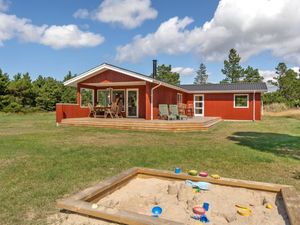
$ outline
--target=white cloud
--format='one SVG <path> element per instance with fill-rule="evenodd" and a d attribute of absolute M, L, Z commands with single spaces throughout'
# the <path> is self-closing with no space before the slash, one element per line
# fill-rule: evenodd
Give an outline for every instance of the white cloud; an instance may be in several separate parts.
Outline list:
<path fill-rule="evenodd" d="M 131 29 L 135 28 L 139 26 L 146 20 L 151 19 L 155 19 L 158 13 L 155 9 L 151 7 L 151 0 L 104 0 L 96 10 L 90 12 L 85 9 L 80 9 L 74 13 L 74 18 L 87 18 L 89 17 L 93 19 L 101 22 L 117 24 L 121 25 L 126 28 Z"/>
<path fill-rule="evenodd" d="M 75 18 L 85 19 L 89 17 L 89 13 L 87 9 L 78 9 L 73 15 L 74 19 Z"/>
<path fill-rule="evenodd" d="M 272 92 L 277 90 L 277 87 L 269 83 L 268 81 L 275 81 L 274 78 L 275 77 L 277 76 L 276 72 L 271 70 L 259 70 L 260 75 L 263 76 L 264 80 L 262 81 L 266 82 L 268 89 L 269 92 Z"/>
<path fill-rule="evenodd" d="M 120 61 L 136 61 L 145 56 L 152 56 L 160 53 L 173 54 L 193 53 L 208 60 L 223 60 L 226 56 L 230 48 L 236 48 L 244 59 L 245 59 L 265 51 L 269 51 L 275 56 L 293 63 L 300 63 L 300 0 L 221 0 L 216 10 L 213 18 L 200 27 L 194 27 L 189 29 L 188 26 L 193 20 L 187 17 L 180 19 L 177 17 L 172 18 L 162 23 L 156 31 L 145 36 L 136 36 L 131 43 L 118 47 L 116 58 Z M 189 21 L 187 24 L 183 21 Z M 169 34 L 170 30 L 173 33 Z"/>
<path fill-rule="evenodd" d="M 266 82 L 270 80 L 274 81 L 274 80 L 273 78 L 277 76 L 275 72 L 276 71 L 268 70 L 259 70 L 260 75 L 263 76 L 264 80 L 264 82 Z"/>
<path fill-rule="evenodd" d="M 300 67 L 292 67 L 291 69 L 297 73 L 299 73 Z"/>
<path fill-rule="evenodd" d="M 6 0 L 0 0 L 0 12 L 4 12 L 8 11 L 10 5 L 10 1 Z"/>
<path fill-rule="evenodd" d="M 180 67 L 174 67 L 173 69 L 172 67 L 172 72 L 175 72 L 180 74 L 181 75 L 193 75 L 195 72 L 196 71 L 192 68 L 186 67 L 188 68 Z"/>
<path fill-rule="evenodd" d="M 117 55 L 116 59 L 119 61 L 128 61 L 137 62 L 141 58 L 145 56 L 154 56 L 161 52 L 169 54 L 174 54 L 185 53 L 187 50 L 187 45 L 186 40 L 191 32 L 183 30 L 194 21 L 191 18 L 187 17 L 181 20 L 177 17 L 174 17 L 163 23 L 160 26 L 155 33 L 148 34 L 144 37 L 140 36 L 136 36 L 132 42 L 126 45 L 117 48 Z"/>
<path fill-rule="evenodd" d="M 44 32 L 40 40 L 41 43 L 45 45 L 51 46 L 53 48 L 58 49 L 70 47 L 74 47 L 78 48 L 83 47 L 92 47 L 98 45 L 104 41 L 104 38 L 96 34 L 94 34 L 90 32 L 84 32 L 79 29 L 76 25 L 72 25 L 56 26 L 55 25 L 47 28 Z"/>
<path fill-rule="evenodd" d="M 101 35 L 88 32 L 82 31 L 75 25 L 69 25 L 57 26 L 55 25 L 51 26 L 45 25 L 39 26 L 33 25 L 31 21 L 25 18 L 19 18 L 14 15 L 9 15 L 4 13 L 0 13 L 0 46 L 2 46 L 5 41 L 15 38 L 25 42 L 30 42 L 37 43 L 49 46 L 55 49 L 67 48 L 76 47 L 76 48 L 83 47 L 91 47 L 96 46 L 102 43 L 104 39 Z"/>

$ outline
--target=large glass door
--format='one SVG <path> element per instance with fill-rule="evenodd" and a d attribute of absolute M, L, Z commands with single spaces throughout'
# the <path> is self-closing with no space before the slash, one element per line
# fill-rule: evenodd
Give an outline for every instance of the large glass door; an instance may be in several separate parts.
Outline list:
<path fill-rule="evenodd" d="M 194 95 L 194 115 L 197 116 L 204 116 L 204 95 Z"/>
<path fill-rule="evenodd" d="M 129 117 L 138 117 L 138 89 L 127 89 L 127 105 L 126 116 Z"/>

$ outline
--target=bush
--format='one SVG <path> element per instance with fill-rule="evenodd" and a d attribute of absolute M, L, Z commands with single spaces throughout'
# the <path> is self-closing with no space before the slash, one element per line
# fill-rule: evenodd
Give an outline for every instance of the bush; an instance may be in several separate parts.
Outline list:
<path fill-rule="evenodd" d="M 269 112 L 281 112 L 289 109 L 289 107 L 284 103 L 270 103 L 272 104 L 264 105 L 264 111 Z"/>
<path fill-rule="evenodd" d="M 15 113 L 22 112 L 23 106 L 20 104 L 16 102 L 12 102 L 2 110 L 5 112 L 13 112 Z"/>

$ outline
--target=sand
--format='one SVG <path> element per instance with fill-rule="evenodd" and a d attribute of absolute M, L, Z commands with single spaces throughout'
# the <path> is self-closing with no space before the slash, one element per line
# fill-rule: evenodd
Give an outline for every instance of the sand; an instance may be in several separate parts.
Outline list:
<path fill-rule="evenodd" d="M 275 193 L 266 192 L 247 189 L 216 185 L 211 185 L 209 191 L 202 191 L 195 193 L 192 188 L 188 186 L 182 181 L 172 181 L 153 178 L 146 179 L 142 178 L 137 178 L 132 180 L 126 185 L 120 189 L 100 200 L 97 204 L 107 207 L 130 211 L 151 216 L 151 210 L 153 206 L 158 205 L 163 208 L 162 218 L 179 222 L 189 225 L 203 224 L 191 218 L 193 214 L 192 209 L 194 205 L 201 205 L 205 202 L 209 203 L 209 209 L 206 214 L 210 222 L 207 224 L 214 225 L 243 225 L 241 224 L 254 225 L 262 224 L 267 225 L 289 225 L 287 217 L 281 197 Z M 72 225 L 70 224 L 79 225 L 85 224 L 96 225 L 103 225 L 114 224 L 107 222 L 74 214 L 60 214 L 60 223 L 52 223 L 50 224 Z M 237 212 L 236 204 L 241 204 L 246 206 L 252 210 L 252 215 L 247 217 L 239 215 Z M 274 207 L 270 210 L 265 207 L 268 202 Z"/>

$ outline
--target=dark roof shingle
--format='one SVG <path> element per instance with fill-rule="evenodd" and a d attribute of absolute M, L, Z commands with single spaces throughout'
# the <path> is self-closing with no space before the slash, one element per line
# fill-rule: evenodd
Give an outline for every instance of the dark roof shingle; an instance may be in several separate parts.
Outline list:
<path fill-rule="evenodd" d="M 210 84 L 198 84 L 200 85 L 194 84 L 190 84 L 180 85 L 180 87 L 185 89 L 189 91 L 236 91 L 267 91 L 267 86 L 266 84 L 262 82 L 252 83 L 248 83 L 244 82 L 246 83 L 230 83 Z"/>

